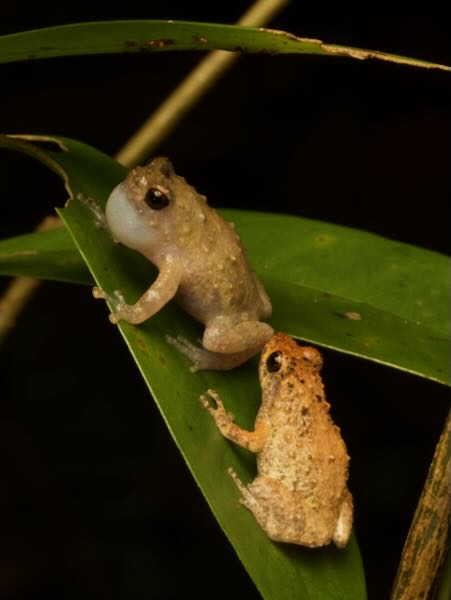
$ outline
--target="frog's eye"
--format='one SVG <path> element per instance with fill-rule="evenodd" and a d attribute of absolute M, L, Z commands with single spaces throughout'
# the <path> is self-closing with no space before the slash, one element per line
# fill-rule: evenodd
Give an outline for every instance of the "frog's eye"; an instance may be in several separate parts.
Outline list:
<path fill-rule="evenodd" d="M 266 367 L 269 372 L 277 372 L 280 370 L 282 363 L 282 353 L 278 351 L 274 351 L 276 352 L 271 353 L 266 360 Z"/>
<path fill-rule="evenodd" d="M 146 203 L 148 207 L 154 210 L 160 210 L 164 208 L 169 205 L 169 200 L 168 196 L 165 192 L 158 188 L 152 186 L 147 192 L 144 198 L 144 202 Z"/>

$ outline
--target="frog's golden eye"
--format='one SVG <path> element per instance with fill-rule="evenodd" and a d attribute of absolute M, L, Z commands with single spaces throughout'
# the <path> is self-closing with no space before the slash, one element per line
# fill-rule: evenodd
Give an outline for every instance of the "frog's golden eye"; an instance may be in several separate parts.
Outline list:
<path fill-rule="evenodd" d="M 271 353 L 266 360 L 266 367 L 269 372 L 276 372 L 280 370 L 282 363 L 282 354 L 280 351 L 276 351 L 272 353 Z"/>
<path fill-rule="evenodd" d="M 144 198 L 144 202 L 146 203 L 148 207 L 154 210 L 160 210 L 166 207 L 169 203 L 169 199 L 166 193 L 160 189 L 156 187 L 151 187 L 147 192 Z"/>

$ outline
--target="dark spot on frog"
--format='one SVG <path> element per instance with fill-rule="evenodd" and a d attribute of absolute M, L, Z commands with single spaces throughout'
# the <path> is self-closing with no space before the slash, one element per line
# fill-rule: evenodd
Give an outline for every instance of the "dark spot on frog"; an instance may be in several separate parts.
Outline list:
<path fill-rule="evenodd" d="M 316 398 L 319 403 L 320 401 L 321 403 L 322 399 L 321 395 L 317 394 L 316 393 Z"/>
<path fill-rule="evenodd" d="M 304 416 L 308 414 L 309 412 L 308 408 L 304 406 L 301 410 L 301 414 Z"/>
<path fill-rule="evenodd" d="M 297 346 L 301 347 L 301 348 L 303 347 L 302 344 L 301 340 L 295 339 L 294 340 Z"/>
<path fill-rule="evenodd" d="M 305 382 L 305 380 L 304 379 L 300 379 L 300 383 L 304 384 Z"/>

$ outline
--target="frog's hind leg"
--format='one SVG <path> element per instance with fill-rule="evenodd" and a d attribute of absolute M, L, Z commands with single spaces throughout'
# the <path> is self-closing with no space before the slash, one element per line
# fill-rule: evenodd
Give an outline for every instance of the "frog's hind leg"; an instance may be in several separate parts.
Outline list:
<path fill-rule="evenodd" d="M 251 314 L 244 312 L 236 314 L 216 317 L 207 323 L 202 342 L 204 347 L 209 351 L 227 354 L 232 354 L 252 351 L 254 355 L 260 350 L 269 338 L 273 335 L 274 331 L 272 327 L 266 323 L 256 320 Z"/>
<path fill-rule="evenodd" d="M 229 468 L 229 472 L 242 495 L 241 501 L 254 515 L 258 522 L 271 540 L 278 541 L 299 543 L 300 532 L 304 532 L 305 520 L 304 511 L 297 501 L 298 499 L 280 482 L 265 476 L 259 476 L 248 486 L 244 485 L 233 470 Z"/>
<path fill-rule="evenodd" d="M 190 369 L 193 373 L 199 370 L 230 370 L 244 363 L 258 351 L 254 349 L 237 353 L 227 354 L 212 351 L 201 348 L 193 344 L 183 337 L 179 335 L 176 339 L 168 335 L 166 337 L 167 342 L 174 346 L 177 350 L 189 358 L 193 363 Z"/>
<path fill-rule="evenodd" d="M 273 335 L 274 331 L 270 325 L 253 319 L 252 314 L 245 312 L 216 317 L 207 322 L 202 342 L 203 348 L 197 347 L 181 336 L 174 338 L 166 335 L 166 340 L 192 361 L 191 371 L 210 369 L 217 370 L 227 370 L 237 367 L 259 352 L 268 339 Z"/>

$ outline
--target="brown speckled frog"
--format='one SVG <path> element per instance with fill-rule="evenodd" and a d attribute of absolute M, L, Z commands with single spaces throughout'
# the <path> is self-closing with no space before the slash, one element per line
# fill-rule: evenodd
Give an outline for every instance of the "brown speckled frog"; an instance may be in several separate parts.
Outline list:
<path fill-rule="evenodd" d="M 191 370 L 206 369 L 229 369 L 239 365 L 258 352 L 273 333 L 273 328 L 260 320 L 271 316 L 271 303 L 262 285 L 248 263 L 239 239 L 232 225 L 221 218 L 215 210 L 208 206 L 205 196 L 201 195 L 182 178 L 175 173 L 170 160 L 157 157 L 146 166 L 132 169 L 124 181 L 113 190 L 107 202 L 105 216 L 107 226 L 115 240 L 141 253 L 159 268 L 159 276 L 135 304 L 128 305 L 119 289 L 111 295 L 98 288 L 94 288 L 94 297 L 107 299 L 114 308 L 110 318 L 113 323 L 123 320 L 137 325 L 157 313 L 174 296 L 184 309 L 196 319 L 206 325 L 202 342 L 204 348 L 195 347 L 183 338 L 166 338 L 194 362 Z"/>
<path fill-rule="evenodd" d="M 216 407 L 212 407 L 205 395 L 200 400 L 212 415 L 220 431 L 225 437 L 257 454 L 258 475 L 250 485 L 244 485 L 233 470 L 228 469 L 242 495 L 241 502 L 252 512 L 263 529 L 272 540 L 314 547 L 326 545 L 333 541 L 340 549 L 347 544 L 352 528 L 353 504 L 347 485 L 349 457 L 339 429 L 331 419 L 320 374 L 322 358 L 319 352 L 311 347 L 299 345 L 284 333 L 277 333 L 267 342 L 262 351 L 259 368 L 259 374 L 262 391 L 262 404 L 256 418 L 254 431 L 245 431 L 235 424 L 216 393 L 209 389 L 208 394 L 216 402 Z"/>

